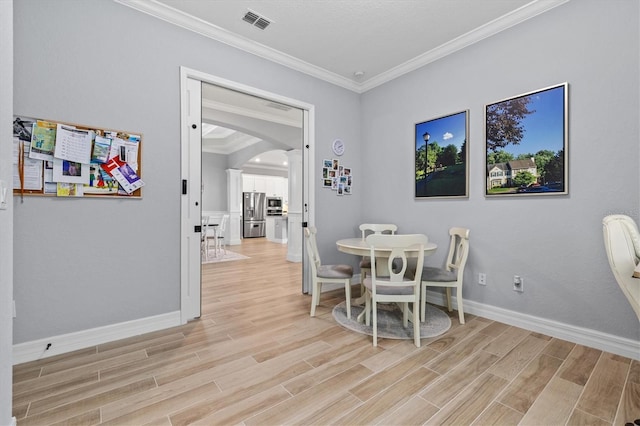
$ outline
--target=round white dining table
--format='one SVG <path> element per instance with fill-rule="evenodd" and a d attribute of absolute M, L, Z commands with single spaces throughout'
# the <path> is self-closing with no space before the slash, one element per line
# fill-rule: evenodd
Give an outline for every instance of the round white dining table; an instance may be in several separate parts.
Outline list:
<path fill-rule="evenodd" d="M 360 256 L 370 256 L 370 247 L 364 239 L 360 238 L 347 238 L 336 241 L 336 244 L 339 251 Z M 437 244 L 428 241 L 424 248 L 424 255 L 428 256 L 434 253 L 437 248 Z M 376 249 L 376 253 L 377 257 L 387 257 L 384 252 L 388 252 L 391 250 L 380 249 Z"/>
<path fill-rule="evenodd" d="M 359 256 L 370 256 L 371 253 L 370 248 L 366 241 L 361 238 L 347 238 L 336 241 L 337 249 L 342 252 Z M 380 275 L 388 275 L 389 273 L 387 262 L 381 261 L 383 262 L 376 262 L 376 272 Z M 437 250 L 437 244 L 429 242 L 424 247 L 424 255 L 427 256 L 431 255 Z M 390 249 L 385 250 L 378 248 L 375 253 L 377 258 L 388 258 Z M 351 302 L 353 304 L 359 305 L 364 303 L 364 297 L 362 296 Z M 357 318 L 357 322 L 363 322 L 365 311 L 363 310 Z M 417 251 L 413 250 L 415 253 L 417 256 Z"/>

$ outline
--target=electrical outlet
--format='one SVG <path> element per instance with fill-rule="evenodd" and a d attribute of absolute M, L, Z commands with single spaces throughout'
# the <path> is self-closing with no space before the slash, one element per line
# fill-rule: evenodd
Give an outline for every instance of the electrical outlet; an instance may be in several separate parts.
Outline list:
<path fill-rule="evenodd" d="M 522 292 L 524 291 L 523 286 L 524 282 L 523 278 L 517 275 L 514 275 L 513 284 L 513 290 L 518 292 Z"/>
<path fill-rule="evenodd" d="M 486 274 L 484 273 L 479 273 L 478 278 L 478 284 L 481 285 L 486 285 Z"/>

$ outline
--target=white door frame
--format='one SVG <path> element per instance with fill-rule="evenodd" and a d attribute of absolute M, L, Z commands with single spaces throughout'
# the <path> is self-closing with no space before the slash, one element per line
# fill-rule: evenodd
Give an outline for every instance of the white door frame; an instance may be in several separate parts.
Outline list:
<path fill-rule="evenodd" d="M 181 113 L 181 178 L 187 188 L 187 193 L 182 195 L 181 202 L 181 324 L 200 316 L 200 293 L 201 279 L 199 269 L 201 267 L 199 234 L 194 233 L 194 227 L 201 224 L 201 160 L 201 122 L 191 123 L 195 117 L 201 117 L 200 111 L 193 115 L 192 106 L 196 103 L 193 97 L 194 80 L 198 82 L 205 82 L 301 109 L 303 110 L 303 162 L 304 166 L 303 215 L 303 222 L 311 226 L 315 223 L 314 212 L 311 201 L 315 199 L 313 180 L 314 172 L 314 152 L 315 116 L 315 107 L 310 104 L 218 77 L 202 72 L 184 67 L 180 67 Z M 308 289 L 307 274 L 304 272 L 302 290 Z M 190 138 L 200 141 L 191 148 Z M 306 271 L 306 262 L 303 255 L 303 271 Z M 192 124 L 197 124 L 197 129 L 192 129 Z"/>

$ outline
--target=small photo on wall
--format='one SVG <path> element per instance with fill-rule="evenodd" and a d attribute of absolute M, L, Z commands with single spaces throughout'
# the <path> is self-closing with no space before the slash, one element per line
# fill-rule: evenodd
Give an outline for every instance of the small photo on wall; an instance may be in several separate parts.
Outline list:
<path fill-rule="evenodd" d="M 352 168 L 342 165 L 338 159 L 324 159 L 322 165 L 322 187 L 336 191 L 336 195 L 352 195 Z"/>

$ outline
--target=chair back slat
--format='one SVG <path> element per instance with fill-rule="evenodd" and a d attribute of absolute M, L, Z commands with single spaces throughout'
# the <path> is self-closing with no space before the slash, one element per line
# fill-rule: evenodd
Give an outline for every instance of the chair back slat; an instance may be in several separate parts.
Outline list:
<path fill-rule="evenodd" d="M 317 229 L 314 227 L 308 227 L 304 228 L 304 232 L 308 255 L 309 257 L 312 269 L 312 273 L 315 275 L 317 271 L 321 264 L 321 261 L 316 241 L 316 237 Z"/>
<path fill-rule="evenodd" d="M 218 228 L 221 233 L 225 231 L 229 218 L 229 214 L 224 214 L 218 227 Z"/>
<path fill-rule="evenodd" d="M 366 241 L 369 246 L 372 260 L 372 286 L 380 285 L 391 286 L 416 286 L 420 283 L 422 270 L 424 259 L 424 248 L 428 241 L 427 235 L 419 234 L 396 235 L 378 234 L 373 234 L 366 237 Z M 376 250 L 385 250 L 389 252 L 389 256 L 386 260 L 389 273 L 389 277 L 381 277 L 377 275 L 376 270 Z M 409 280 L 406 273 L 409 267 L 409 258 L 417 258 L 415 276 Z"/>
<path fill-rule="evenodd" d="M 376 224 L 367 223 L 359 225 L 362 234 L 362 238 L 364 241 L 366 237 L 371 234 L 394 234 L 398 230 L 397 225 L 393 224 Z"/>
<path fill-rule="evenodd" d="M 448 271 L 455 270 L 460 273 L 463 273 L 464 267 L 468 256 L 469 246 L 469 229 L 455 227 L 450 229 L 449 233 L 450 235 L 450 244 L 446 267 Z"/>

